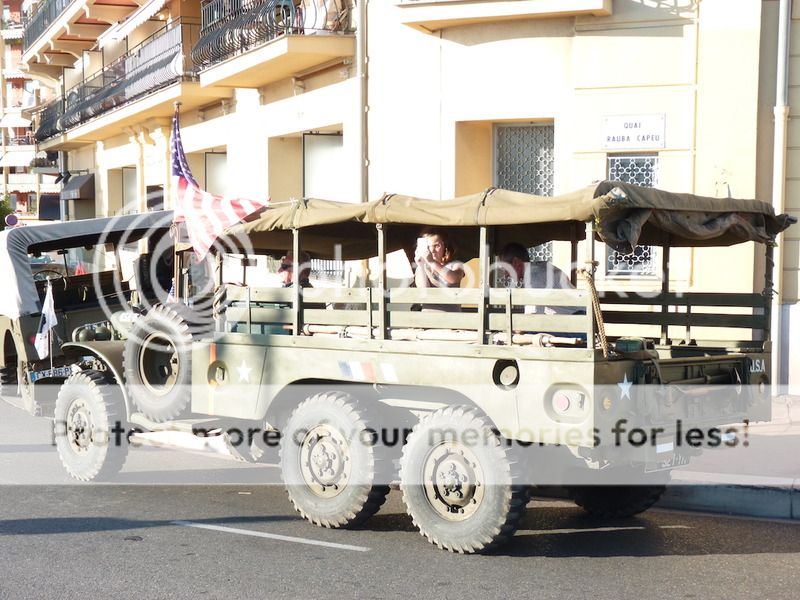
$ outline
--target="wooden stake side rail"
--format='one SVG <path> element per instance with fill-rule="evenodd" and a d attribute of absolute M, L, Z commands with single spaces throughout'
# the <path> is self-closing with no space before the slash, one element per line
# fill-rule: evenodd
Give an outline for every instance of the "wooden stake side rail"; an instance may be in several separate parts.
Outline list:
<path fill-rule="evenodd" d="M 589 294 L 585 290 L 493 289 L 489 293 L 489 302 L 485 310 L 489 332 L 540 332 L 586 336 L 591 327 Z M 480 331 L 482 291 L 477 289 L 430 289 L 400 288 L 389 291 L 385 321 L 388 329 L 404 328 L 469 330 Z M 303 306 L 302 323 L 329 326 L 351 326 L 372 328 L 373 324 L 381 322 L 378 299 L 370 288 L 304 288 L 300 299 Z M 241 331 L 241 324 L 291 326 L 296 321 L 292 304 L 294 291 L 290 288 L 247 288 L 231 285 L 226 294 L 225 318 L 229 325 L 237 323 L 236 330 Z M 582 314 L 544 314 L 544 307 L 570 307 Z M 426 310 L 431 305 L 442 307 L 452 306 L 453 310 Z M 537 314 L 525 314 L 526 307 L 537 307 Z M 422 310 L 410 310 L 415 304 Z"/>
<path fill-rule="evenodd" d="M 480 330 L 482 292 L 478 289 L 401 288 L 388 290 L 385 315 L 382 320 L 376 290 L 368 288 L 304 288 L 301 297 L 303 307 L 302 324 L 369 327 L 385 321 L 386 328 L 423 328 Z M 606 305 L 653 307 L 664 305 L 685 308 L 680 312 L 667 312 L 647 310 L 603 310 L 605 323 L 614 324 L 693 327 L 709 327 L 765 330 L 769 324 L 764 314 L 741 314 L 710 312 L 715 308 L 763 309 L 766 301 L 761 294 L 661 293 L 646 296 L 605 291 L 600 302 Z M 585 335 L 592 330 L 590 297 L 588 290 L 508 289 L 489 289 L 489 302 L 485 305 L 486 323 L 489 332 L 553 332 Z M 250 288 L 250 320 L 254 323 L 269 323 L 287 325 L 294 323 L 292 303 L 295 291 L 291 288 Z M 247 306 L 236 306 L 247 302 L 248 288 L 229 287 L 226 301 L 234 304 L 225 311 L 228 322 L 248 322 Z M 584 314 L 544 314 L 544 307 L 568 307 Z M 533 306 L 537 307 L 535 314 L 526 314 Z M 444 310 L 424 310 L 432 305 Z M 695 312 L 695 308 L 702 308 L 705 312 Z M 423 310 L 410 310 L 415 305 Z"/>
<path fill-rule="evenodd" d="M 686 338 L 691 337 L 691 327 L 732 328 L 766 331 L 769 327 L 769 321 L 766 315 L 767 300 L 763 294 L 751 293 L 688 293 L 666 292 L 655 294 L 612 292 L 599 293 L 601 305 L 605 305 L 603 315 L 605 322 L 610 324 L 649 325 L 659 326 L 663 328 L 671 326 L 685 327 L 687 331 Z M 650 310 L 609 310 L 608 305 L 639 307 L 664 307 L 675 311 L 664 310 L 657 312 Z M 741 309 L 738 313 L 729 309 Z M 752 314 L 760 310 L 762 314 Z"/>
<path fill-rule="evenodd" d="M 660 306 L 664 304 L 672 306 L 735 307 L 762 308 L 767 305 L 768 301 L 763 294 L 751 293 L 680 293 L 672 292 L 655 294 L 636 292 L 630 292 L 600 291 L 598 294 L 601 304 L 655 305 Z"/>

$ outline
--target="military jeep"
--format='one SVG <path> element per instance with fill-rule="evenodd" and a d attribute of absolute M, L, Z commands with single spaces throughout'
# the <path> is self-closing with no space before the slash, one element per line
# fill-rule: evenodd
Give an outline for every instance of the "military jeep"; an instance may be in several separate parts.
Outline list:
<path fill-rule="evenodd" d="M 109 443 L 110 415 L 151 432 L 189 422 L 196 433 L 229 435 L 232 449 L 244 460 L 260 460 L 270 433 L 280 433 L 280 466 L 290 499 L 303 518 L 325 527 L 354 527 L 376 513 L 396 480 L 415 524 L 429 541 L 451 551 L 474 552 L 492 549 L 512 536 L 535 485 L 560 484 L 590 513 L 623 517 L 645 510 L 658 500 L 671 471 L 705 448 L 736 445 L 736 423 L 770 419 L 770 324 L 773 240 L 794 221 L 760 201 L 709 198 L 605 182 L 571 194 L 549 198 L 496 189 L 452 200 L 432 201 L 397 195 L 358 205 L 310 199 L 275 204 L 227 231 L 207 260 L 211 284 L 202 286 L 191 276 L 194 260 L 181 228 L 176 245 L 176 298 L 135 319 L 125 340 L 110 341 L 123 351 L 99 353 L 96 342 L 75 343 L 73 371 L 59 395 L 67 406 L 58 449 L 71 475 L 87 480 L 121 469 L 120 452 Z M 669 249 L 684 246 L 727 246 L 748 242 L 764 244 L 765 276 L 763 293 L 679 293 L 669 289 Z M 387 272 L 388 256 L 410 256 L 420 231 L 425 225 L 444 228 L 473 274 L 461 288 L 416 288 Z M 530 248 L 552 240 L 569 246 L 575 289 L 508 289 L 496 278 L 498 249 L 512 240 Z M 596 241 L 629 252 L 641 243 L 662 248 L 662 282 L 649 294 L 598 291 L 594 278 Z M 301 257 L 362 261 L 361 285 L 304 288 L 257 284 L 266 264 L 255 257 L 278 257 L 291 248 L 297 274 Z M 118 403 L 95 389 L 99 379 L 117 384 Z M 696 331 L 723 331 L 716 340 L 697 340 Z M 568 307 L 566 311 L 532 311 L 533 307 Z"/>
<path fill-rule="evenodd" d="M 47 389 L 64 381 L 71 372 L 70 366 L 74 361 L 62 347 L 65 343 L 81 340 L 105 341 L 123 339 L 133 304 L 145 306 L 157 300 L 158 277 L 168 287 L 172 275 L 171 264 L 150 264 L 148 251 L 142 244 L 154 248 L 160 243 L 172 244 L 168 234 L 173 213 L 162 211 L 152 213 L 19 227 L 0 232 L 0 278 L 6 287 L 0 297 L 0 339 L 2 343 L 2 366 L 0 370 L 0 393 L 6 401 L 35 415 L 53 416 L 56 395 L 47 393 Z M 51 332 L 46 356 L 41 356 L 33 344 L 42 319 L 42 307 L 48 283 L 52 288 L 57 323 Z M 124 270 L 134 270 L 138 272 L 125 275 Z"/>

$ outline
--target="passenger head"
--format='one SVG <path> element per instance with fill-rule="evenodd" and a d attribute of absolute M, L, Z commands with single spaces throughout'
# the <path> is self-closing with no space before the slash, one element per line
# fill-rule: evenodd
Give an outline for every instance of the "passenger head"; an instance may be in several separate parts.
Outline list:
<path fill-rule="evenodd" d="M 293 264 L 294 258 L 292 252 L 289 252 L 281 258 L 278 273 L 280 275 L 282 284 L 286 286 L 294 282 Z M 310 255 L 302 250 L 299 256 L 300 266 L 300 274 L 299 281 L 303 282 L 308 280 L 310 276 L 311 266 L 311 260 Z"/>
<path fill-rule="evenodd" d="M 455 247 L 452 241 L 444 229 L 426 228 L 421 232 L 421 237 L 425 238 L 428 244 L 428 248 L 432 256 L 433 260 L 441 264 L 446 264 L 454 260 L 455 254 Z"/>
<path fill-rule="evenodd" d="M 500 261 L 510 266 L 516 275 L 517 279 L 520 280 L 524 279 L 525 268 L 529 260 L 528 250 L 520 243 L 513 242 L 508 244 L 500 251 Z"/>

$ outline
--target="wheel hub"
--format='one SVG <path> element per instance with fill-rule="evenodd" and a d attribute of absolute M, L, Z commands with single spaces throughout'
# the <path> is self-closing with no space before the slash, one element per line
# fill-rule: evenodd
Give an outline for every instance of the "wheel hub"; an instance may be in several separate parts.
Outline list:
<path fill-rule="evenodd" d="M 425 461 L 423 474 L 426 496 L 431 505 L 438 514 L 448 520 L 456 521 L 465 520 L 477 511 L 484 496 L 483 471 L 475 454 L 467 447 L 455 442 L 447 442 L 439 445 L 430 451 Z"/>
<path fill-rule="evenodd" d="M 87 453 L 93 442 L 93 427 L 91 411 L 85 402 L 81 399 L 76 399 L 70 406 L 67 413 L 66 425 L 67 427 L 67 437 L 70 447 L 75 453 L 80 454 Z"/>
<path fill-rule="evenodd" d="M 349 480 L 351 468 L 349 457 L 349 446 L 340 432 L 328 425 L 324 424 L 312 428 L 303 439 L 300 449 L 301 473 L 306 484 L 315 494 L 321 497 L 332 497 L 337 495 L 342 491 Z"/>
<path fill-rule="evenodd" d="M 180 359 L 176 347 L 169 338 L 159 333 L 155 333 L 147 337 L 142 344 L 142 349 L 139 355 L 139 370 L 141 379 L 148 391 L 155 395 L 162 396 L 168 394 L 175 386 L 180 367 Z"/>

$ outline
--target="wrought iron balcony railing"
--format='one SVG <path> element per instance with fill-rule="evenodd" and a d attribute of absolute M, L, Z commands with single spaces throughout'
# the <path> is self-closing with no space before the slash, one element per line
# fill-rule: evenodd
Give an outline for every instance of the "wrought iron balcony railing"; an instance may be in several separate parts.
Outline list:
<path fill-rule="evenodd" d="M 16 136 L 6 135 L 6 146 L 16 146 L 31 145 L 36 144 L 32 134 L 28 135 L 20 136 Z"/>
<path fill-rule="evenodd" d="M 199 25 L 185 20 L 170 23 L 143 42 L 123 55 L 99 72 L 66 92 L 65 97 L 48 106 L 42 114 L 36 136 L 37 140 L 41 141 L 84 123 L 89 120 L 180 80 L 196 78 L 195 68 L 188 57 L 190 48 L 198 39 Z M 63 106 L 59 113 L 58 105 Z"/>
<path fill-rule="evenodd" d="M 6 30 L 19 29 L 23 27 L 22 23 L 19 20 L 10 18 L 0 20 L 0 28 Z"/>
<path fill-rule="evenodd" d="M 355 0 L 205 0 L 201 5 L 201 22 L 200 39 L 192 52 L 192 59 L 201 69 L 259 46 L 281 36 L 290 35 L 305 35 L 324 32 L 340 32 L 349 33 L 353 31 L 353 15 Z"/>
<path fill-rule="evenodd" d="M 36 140 L 41 141 L 53 137 L 62 133 L 61 120 L 64 111 L 63 110 L 64 103 L 63 98 L 58 98 L 44 107 L 39 116 L 39 124 L 35 134 Z"/>
<path fill-rule="evenodd" d="M 25 15 L 23 19 L 24 30 L 23 41 L 23 48 L 25 52 L 44 32 L 75 0 L 43 0 L 34 7 L 29 15 Z"/>

